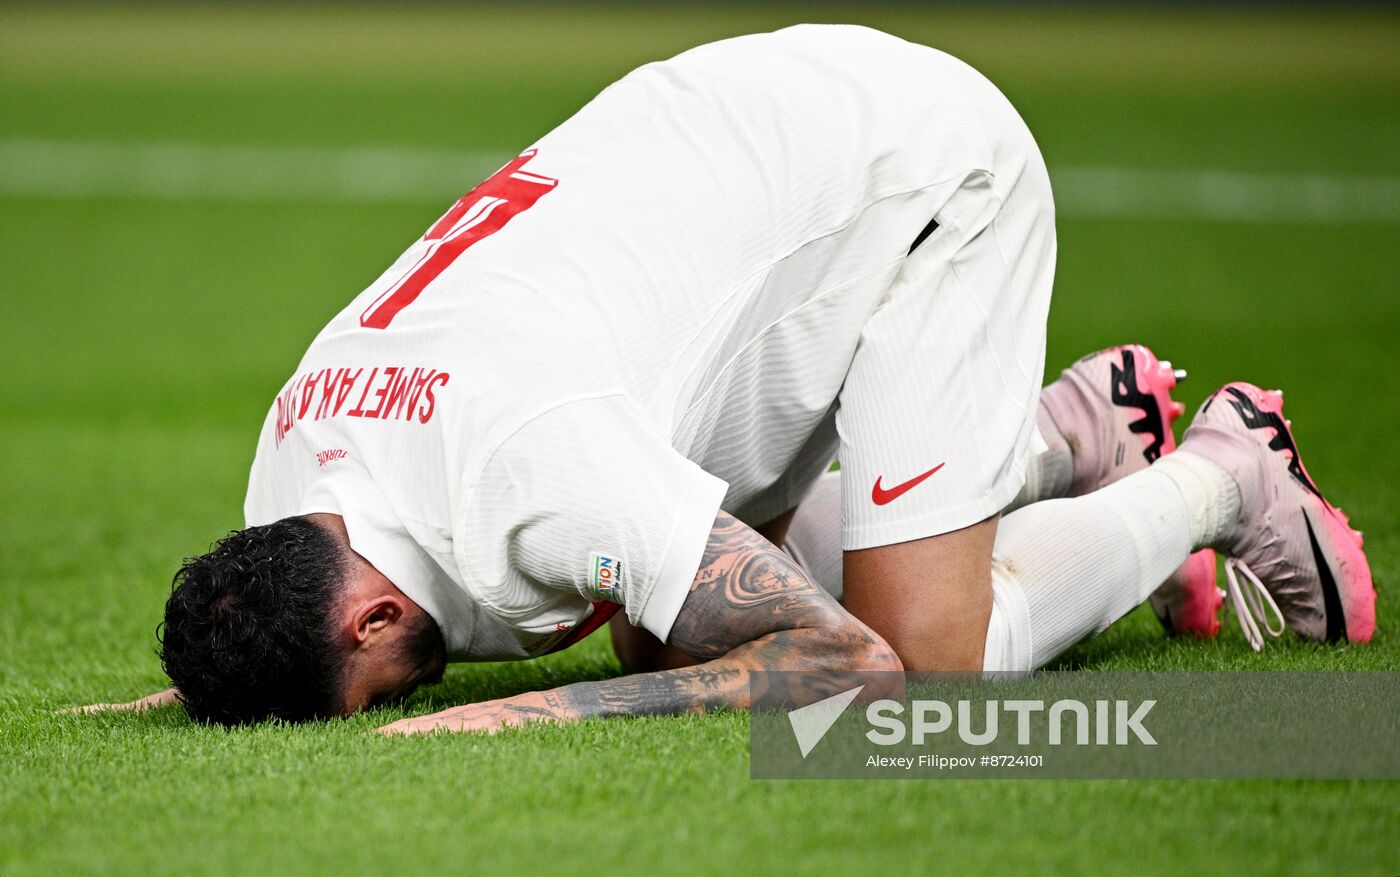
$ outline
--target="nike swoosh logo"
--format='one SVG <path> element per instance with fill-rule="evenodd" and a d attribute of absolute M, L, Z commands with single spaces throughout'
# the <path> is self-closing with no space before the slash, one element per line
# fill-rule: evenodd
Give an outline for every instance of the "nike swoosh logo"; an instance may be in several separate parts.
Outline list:
<path fill-rule="evenodd" d="M 1326 641 L 1333 642 L 1346 639 L 1345 620 L 1337 584 L 1316 535 L 1309 517 L 1304 509 L 1303 515 L 1315 564 L 1318 568 L 1320 584 L 1323 594 L 1326 619 Z"/>
<path fill-rule="evenodd" d="M 882 476 L 878 476 L 872 490 L 871 498 L 875 505 L 884 505 L 896 499 L 940 470 L 945 464 L 941 463 L 931 469 L 911 479 L 887 489 L 882 486 Z"/>

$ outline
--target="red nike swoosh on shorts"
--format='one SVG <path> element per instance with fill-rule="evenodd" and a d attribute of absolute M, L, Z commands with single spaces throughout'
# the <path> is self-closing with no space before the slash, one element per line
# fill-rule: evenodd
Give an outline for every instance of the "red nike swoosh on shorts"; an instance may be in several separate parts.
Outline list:
<path fill-rule="evenodd" d="M 878 476 L 872 490 L 871 498 L 875 505 L 884 505 L 896 499 L 940 470 L 946 463 L 941 463 L 931 469 L 909 480 L 888 489 L 881 487 L 882 476 Z"/>

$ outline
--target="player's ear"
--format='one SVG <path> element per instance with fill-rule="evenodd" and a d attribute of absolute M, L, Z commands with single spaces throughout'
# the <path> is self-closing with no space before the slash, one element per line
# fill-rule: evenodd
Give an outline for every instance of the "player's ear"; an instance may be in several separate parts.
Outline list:
<path fill-rule="evenodd" d="M 381 595 L 357 604 L 347 620 L 351 642 L 357 647 L 365 644 L 383 634 L 403 617 L 405 608 L 401 600 L 393 595 Z"/>

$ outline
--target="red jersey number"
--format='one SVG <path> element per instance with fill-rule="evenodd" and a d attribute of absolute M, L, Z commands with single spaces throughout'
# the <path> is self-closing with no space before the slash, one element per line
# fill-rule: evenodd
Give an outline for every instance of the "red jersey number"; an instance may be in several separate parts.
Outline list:
<path fill-rule="evenodd" d="M 502 229 L 513 217 L 528 209 L 557 185 L 558 180 L 523 171 L 523 167 L 535 154 L 537 150 L 529 150 L 517 157 L 461 198 L 421 238 L 425 248 L 414 266 L 387 289 L 361 314 L 360 323 L 365 328 L 386 329 L 398 313 L 413 302 L 454 260 L 474 244 Z"/>

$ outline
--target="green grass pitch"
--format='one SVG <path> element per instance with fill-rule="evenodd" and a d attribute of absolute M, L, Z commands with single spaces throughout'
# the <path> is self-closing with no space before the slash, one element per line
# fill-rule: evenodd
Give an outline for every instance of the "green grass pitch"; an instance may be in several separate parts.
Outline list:
<path fill-rule="evenodd" d="M 0 875 L 271 873 L 930 873 L 953 872 L 1394 874 L 1400 870 L 1400 784 L 1379 782 L 756 782 L 748 780 L 745 715 L 617 720 L 480 737 L 383 740 L 368 730 L 407 713 L 388 709 L 333 724 L 229 731 L 192 727 L 178 710 L 109 717 L 55 716 L 63 705 L 136 696 L 164 686 L 152 639 L 175 563 L 239 523 L 243 485 L 263 410 L 319 326 L 423 230 L 459 192 L 396 204 L 33 196 L 0 199 L 0 757 Z M 627 68 L 709 39 L 805 20 L 858 20 L 956 52 L 989 73 L 1024 112 L 1052 167 L 1241 172 L 1376 178 L 1383 198 L 1400 177 L 1400 19 L 1393 12 L 1036 10 L 811 9 L 591 7 L 572 9 L 500 8 L 21 8 L 0 9 L 0 140 L 330 147 L 377 145 L 508 152 L 528 144 Z M 1369 647 L 1315 648 L 1287 638 L 1254 655 L 1229 619 L 1218 643 L 1169 642 L 1143 608 L 1065 658 L 1065 666 L 1096 669 L 1396 669 L 1400 664 L 1396 424 L 1400 416 L 1395 350 L 1400 331 L 1400 223 L 1312 217 L 1287 207 L 1237 223 L 1184 216 L 1061 219 L 1061 264 L 1049 339 L 1053 369 L 1105 344 L 1142 340 L 1193 373 L 1181 396 L 1192 408 L 1217 384 L 1236 377 L 1285 388 L 1309 469 L 1364 530 L 1381 596 L 1377 641 Z M 408 706 L 413 712 L 618 672 L 603 637 L 556 657 L 519 665 L 459 666 Z"/>

